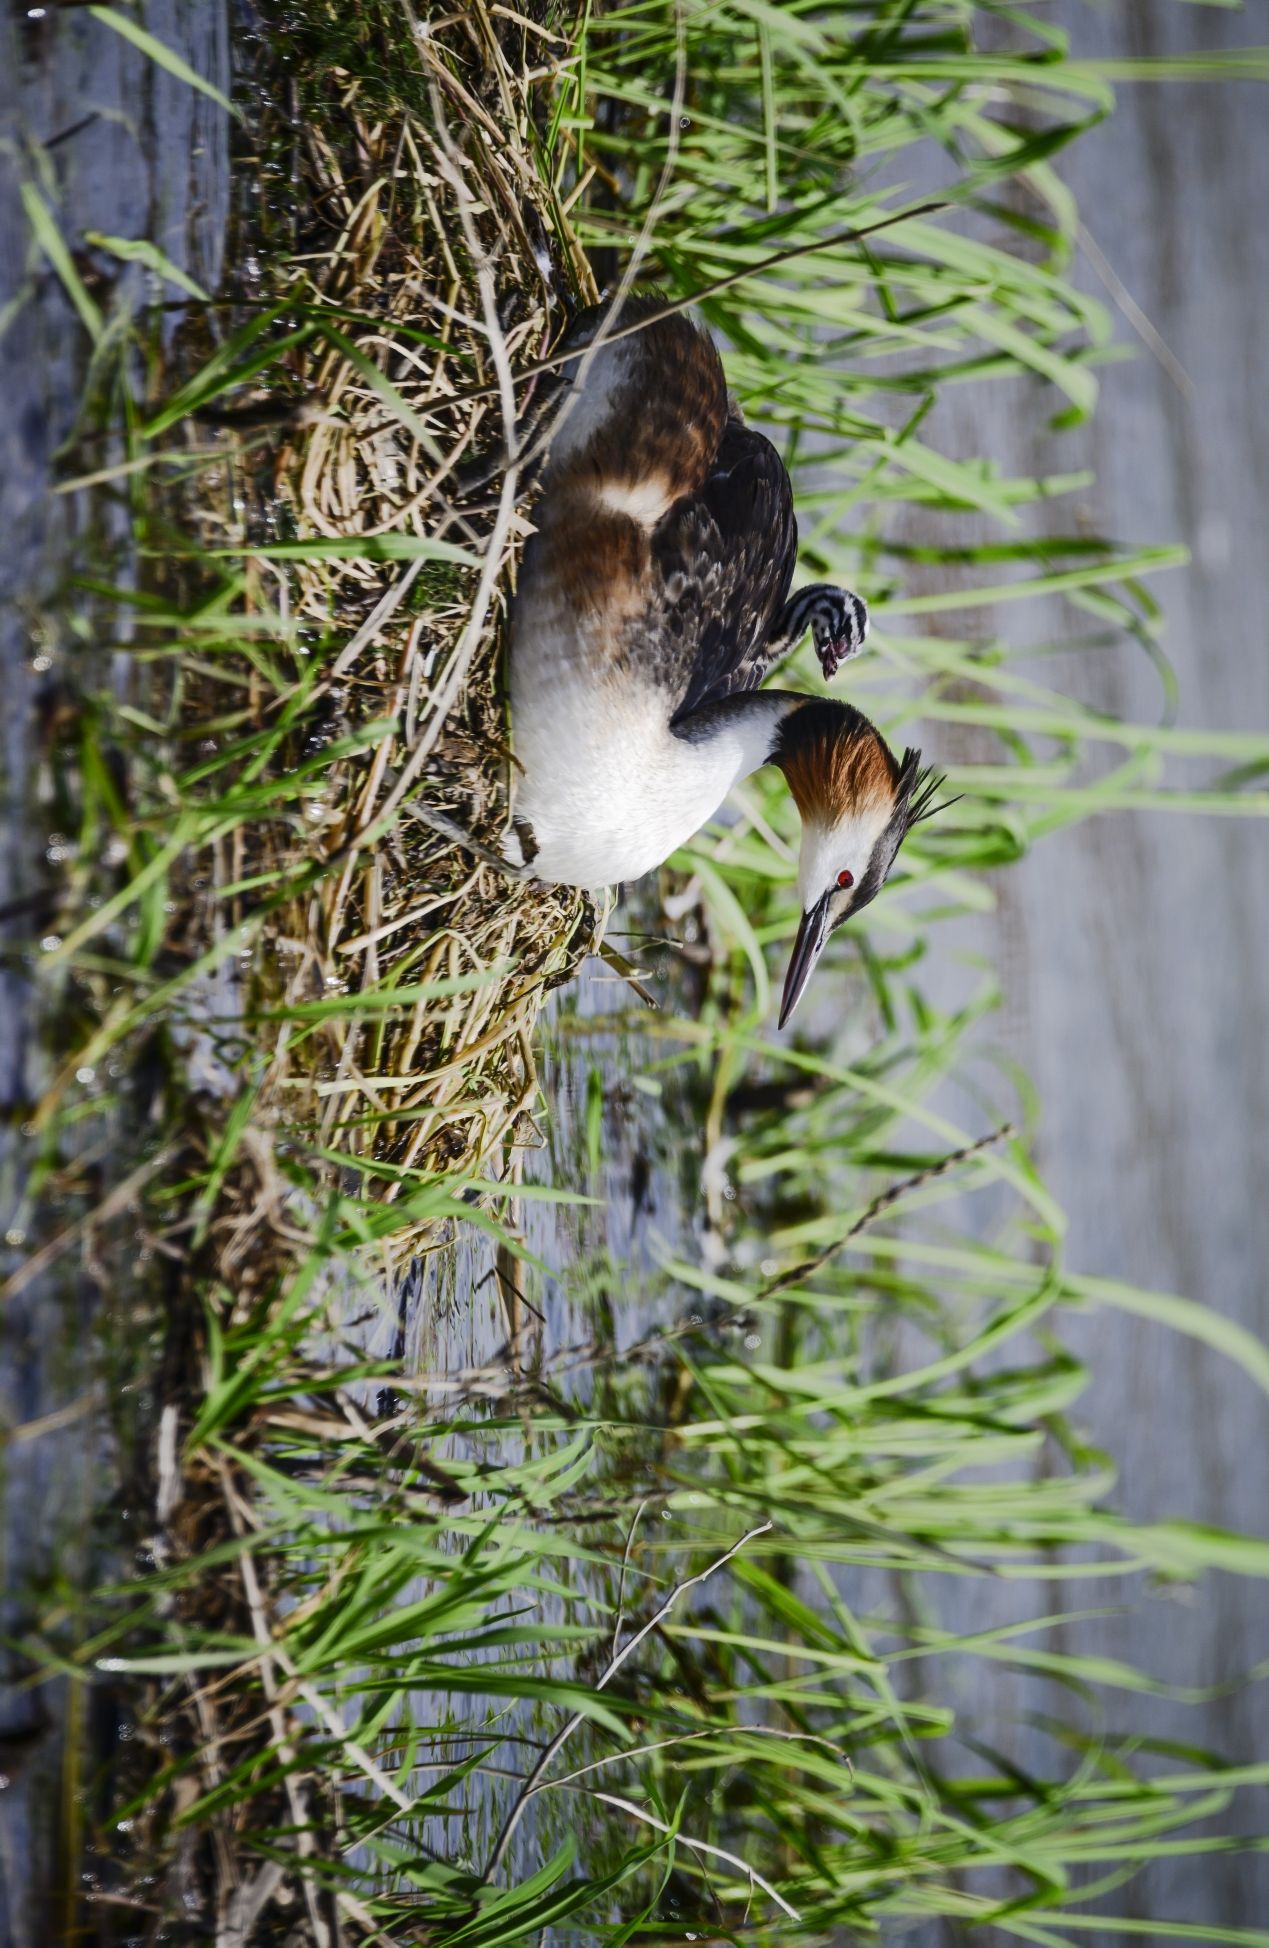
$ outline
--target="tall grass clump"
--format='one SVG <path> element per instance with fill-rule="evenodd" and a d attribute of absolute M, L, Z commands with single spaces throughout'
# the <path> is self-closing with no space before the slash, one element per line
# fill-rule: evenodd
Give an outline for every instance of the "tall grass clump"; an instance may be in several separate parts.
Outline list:
<path fill-rule="evenodd" d="M 1263 1543 L 1177 1523 L 1129 1523 L 1075 1419 L 1085 1374 L 1061 1338 L 1063 1307 L 1120 1306 L 1218 1344 L 1269 1389 L 1269 1355 L 1198 1306 L 1072 1275 L 1062 1262 L 1062 1217 L 1012 1127 L 959 1128 L 931 1104 L 995 988 L 941 1014 L 921 988 L 926 942 L 990 897 L 979 870 L 1015 862 L 1062 823 L 1132 805 L 1264 814 L 1264 738 L 1175 727 L 1124 721 L 1088 711 L 959 623 L 986 605 L 1062 593 L 1075 629 L 1159 660 L 1152 575 L 1180 552 L 1029 532 L 1026 516 L 1081 482 L 1005 477 L 922 436 L 939 395 L 968 379 L 1014 385 L 1025 410 L 1071 422 L 1093 412 L 1112 321 L 1068 276 L 1078 220 L 1055 160 L 1114 100 L 1044 15 L 953 0 L 832 8 L 756 4 L 426 7 L 291 0 L 240 48 L 233 269 L 212 304 L 191 303 L 172 352 L 145 316 L 103 323 L 92 360 L 92 412 L 64 488 L 127 504 L 132 561 L 83 568 L 80 633 L 122 656 L 122 686 L 85 650 L 51 729 L 59 825 L 80 836 L 45 927 L 40 976 L 62 1014 L 56 1066 L 30 1124 L 47 1177 L 110 1134 L 102 1196 L 72 1178 L 46 1251 L 91 1248 L 107 1323 L 144 1314 L 154 1344 L 140 1432 L 116 1444 L 147 1533 L 142 1555 L 90 1594 L 36 1604 L 22 1648 L 41 1679 L 114 1699 L 133 1735 L 107 1755 L 66 1831 L 66 1924 L 105 1940 L 372 1942 L 842 1941 L 924 1918 L 1036 1943 L 1077 1942 L 1152 1856 L 1233 1848 L 1220 1816 L 1266 1769 L 1148 1745 L 1124 1711 L 1150 1675 L 1051 1648 L 1044 1588 L 1057 1572 L 1136 1579 L 1269 1570 Z M 544 1173 L 534 1024 L 594 945 L 606 915 L 499 868 L 511 758 L 497 656 L 533 495 L 524 444 L 549 398 L 551 347 L 573 309 L 625 281 L 692 305 L 725 343 L 729 384 L 785 451 L 803 515 L 803 565 L 868 595 L 877 645 L 853 686 L 884 730 L 961 725 L 955 811 L 914 834 L 895 882 L 835 948 L 847 1002 L 833 1042 L 772 1040 L 769 967 L 793 926 L 790 807 L 762 781 L 667 867 L 658 891 L 695 964 L 642 1022 L 634 1086 L 671 1107 L 703 1214 L 699 1234 L 640 1284 L 652 1324 L 632 1341 L 597 1302 L 580 1341 L 538 1329 L 548 1287 L 589 1273 L 543 1264 L 528 1242 L 533 1203 L 565 1202 L 587 1238 L 612 1027 L 561 1009 L 552 1060 L 595 1039 L 596 1111 L 554 1183 Z M 936 1676 L 952 1654 L 1053 1681 L 1081 1708 L 1048 1729 L 1043 1772 L 966 1743 Z M 366 1327 L 397 1312 L 420 1265 L 462 1307 L 488 1268 L 506 1321 L 486 1360 L 410 1362 Z M 944 1577 L 1008 1579 L 1041 1594 L 1016 1627 L 954 1637 L 927 1594 Z M 940 571 L 931 592 L 907 592 L 914 557 Z M 981 1188 L 988 1217 L 971 1231 L 959 1195 Z"/>

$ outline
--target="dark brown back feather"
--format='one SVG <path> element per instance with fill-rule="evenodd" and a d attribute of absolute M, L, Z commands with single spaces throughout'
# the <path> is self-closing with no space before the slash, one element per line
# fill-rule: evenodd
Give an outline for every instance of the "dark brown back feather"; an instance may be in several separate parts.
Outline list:
<path fill-rule="evenodd" d="M 763 652 L 787 599 L 795 566 L 797 533 L 788 474 L 772 442 L 746 425 L 729 401 L 721 361 L 710 336 L 680 313 L 658 318 L 663 296 L 646 289 L 626 299 L 617 322 L 622 331 L 647 318 L 645 327 L 620 341 L 623 376 L 601 421 L 581 443 L 569 440 L 567 418 L 551 448 L 544 479 L 543 528 L 575 496 L 593 502 L 661 485 L 668 510 L 648 534 L 637 602 L 627 606 L 620 591 L 611 606 L 619 631 L 613 644 L 616 660 L 649 672 L 665 692 L 675 725 L 703 707 L 758 687 L 773 660 Z M 589 520 L 580 515 L 561 520 L 561 547 L 588 558 L 566 572 L 568 583 L 602 590 L 602 576 L 617 546 L 616 532 L 592 539 Z M 609 320 L 609 307 L 602 303 L 577 315 L 562 344 L 579 355 L 560 370 L 560 387 L 577 378 L 584 350 Z"/>
<path fill-rule="evenodd" d="M 790 482 L 772 442 L 734 417 L 729 420 L 716 456 L 699 492 L 674 506 L 653 536 L 653 584 L 647 619 L 657 631 L 667 686 L 677 687 L 676 724 L 704 706 L 758 687 L 771 663 L 764 651 L 775 620 L 787 600 L 796 560 L 797 536 Z"/>
<path fill-rule="evenodd" d="M 712 339 L 680 314 L 657 318 L 665 296 L 652 290 L 628 297 L 617 316 L 617 328 L 623 331 L 649 317 L 652 321 L 614 346 L 627 376 L 611 400 L 609 412 L 583 451 L 572 451 L 564 469 L 557 466 L 554 449 L 548 463 L 547 487 L 577 486 L 634 490 L 651 481 L 663 481 L 669 502 L 699 491 L 723 440 L 728 418 L 728 398 L 722 362 Z M 577 314 L 562 344 L 578 348 L 578 359 L 562 367 L 561 382 L 575 380 L 587 347 L 609 322 L 610 305 L 602 303 Z"/>

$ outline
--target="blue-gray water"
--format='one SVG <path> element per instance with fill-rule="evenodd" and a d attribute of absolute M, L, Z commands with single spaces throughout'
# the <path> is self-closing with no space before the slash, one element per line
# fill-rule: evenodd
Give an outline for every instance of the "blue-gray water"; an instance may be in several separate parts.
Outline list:
<path fill-rule="evenodd" d="M 997 911 L 968 940 L 1001 968 L 1006 1014 L 989 1031 L 1034 1077 L 1040 1102 L 1037 1160 L 1068 1215 L 1072 1266 L 1195 1298 L 1264 1336 L 1269 1328 L 1269 824 L 1146 811 L 1099 819 L 1045 840 L 1021 866 L 996 876 Z M 1153 585 L 1168 614 L 1163 646 L 1178 672 L 1182 725 L 1269 729 L 1269 397 L 1263 373 L 1269 282 L 1269 235 L 1257 215 L 1269 185 L 1269 96 L 1262 85 L 1122 85 L 1117 113 L 1061 158 L 1093 241 L 1183 369 L 1183 379 L 1148 350 L 1103 372 L 1100 408 L 1087 428 L 1049 435 L 1038 390 L 1024 384 L 952 393 L 927 435 L 958 453 L 986 452 L 1007 476 L 1093 467 L 1098 483 L 1078 500 L 1088 530 L 1130 541 L 1182 540 L 1194 561 Z M 1269 1534 L 1269 1403 L 1228 1360 L 1124 1312 L 1070 1318 L 1064 1330 L 1093 1373 L 1079 1416 L 1119 1464 L 1119 1500 L 1135 1517 L 1178 1517 Z M 1162 1591 L 1064 1638 L 1189 1686 L 1222 1685 L 1269 1656 L 1269 1594 L 1263 1584 L 1217 1576 L 1189 1599 Z M 1166 4 L 1095 8 L 1067 0 L 1051 11 L 1089 56 L 1149 55 L 1235 47 L 1256 40 L 1266 14 Z M 1138 1918 L 1263 1926 L 1269 1913 L 1269 1855 L 1233 1861 L 1161 1861 L 1114 1902 Z M 1132 1722 L 1250 1763 L 1269 1753 L 1269 1684 L 1195 1709 L 1133 1699 Z M 1159 689 L 1144 659 L 1125 649 L 1046 660 L 1040 677 L 1093 706 L 1157 721 Z M 1057 641 L 1088 628 L 1057 602 L 1004 607 L 981 625 L 1011 641 Z M 945 1614 L 972 1629 L 995 1621 L 991 1591 L 949 1587 Z M 1121 1592 L 1085 1582 L 1051 1590 L 1052 1608 L 1116 1603 Z M 1005 1687 L 984 1672 L 985 1695 L 967 1701 L 990 1727 Z M 1248 1830 L 1266 1831 L 1264 1794 L 1238 1806 Z M 1079 281 L 1108 296 L 1086 255 Z M 1053 531 L 1070 531 L 1070 507 L 1052 515 Z"/>
<path fill-rule="evenodd" d="M 1070 1256 L 1077 1266 L 1188 1294 L 1265 1333 L 1269 1222 L 1269 836 L 1264 827 L 1184 815 L 1129 814 L 1057 835 L 995 882 L 999 909 L 963 937 L 1002 965 L 1007 1011 L 990 1029 L 1038 1081 L 1040 1162 L 1071 1217 Z M 1051 403 L 1029 386 L 953 394 L 934 433 L 956 452 L 988 452 L 1006 473 L 1095 467 L 1099 484 L 1085 496 L 1088 526 L 1129 539 L 1188 541 L 1195 564 L 1162 583 L 1185 724 L 1269 726 L 1269 552 L 1264 543 L 1269 427 L 1261 365 L 1269 287 L 1269 241 L 1258 213 L 1269 175 L 1269 103 L 1255 86 L 1123 88 L 1119 114 L 1060 159 L 1096 243 L 1185 370 L 1184 386 L 1149 352 L 1103 373 L 1103 404 L 1091 427 L 1057 437 L 1041 431 Z M 66 229 L 154 236 L 204 283 L 215 279 L 226 205 L 224 129 L 215 111 L 77 11 L 52 19 L 3 23 L 5 132 L 44 143 L 95 110 L 97 119 L 50 151 Z M 81 337 L 49 266 L 32 257 L 7 155 L 0 211 L 0 307 L 32 281 L 0 344 L 0 618 L 7 786 L 19 803 L 27 789 L 42 629 L 56 627 L 58 578 L 70 539 L 65 510 L 44 493 L 79 390 Z M 1119 1462 L 1128 1509 L 1265 1532 L 1266 1403 L 1228 1362 L 1121 1314 L 1068 1322 L 1094 1374 L 1085 1417 Z M 644 1098 L 605 1115 L 600 1185 L 610 1207 L 601 1220 L 532 1216 L 533 1244 L 564 1259 L 605 1246 L 618 1261 L 695 1225 L 656 1104 Z M 1161 1594 L 1097 1625 L 1097 1647 L 1188 1685 L 1219 1684 L 1269 1654 L 1265 1586 L 1218 1577 L 1194 1603 Z M 91 1378 L 73 1353 L 84 1294 L 35 1286 L 5 1322 L 3 1413 L 17 1427 L 81 1398 Z M 72 1424 L 11 1448 L 6 1461 L 5 1566 L 28 1568 L 82 1517 L 89 1450 Z M 1269 1909 L 1269 1857 L 1160 1865 L 1117 1900 L 1144 1919 L 1261 1926 Z M 1085 52 L 1143 53 L 1236 45 L 1256 38 L 1258 16 L 1170 3 L 1095 9 L 1064 0 L 1054 9 Z M 36 1742 L 0 1803 L 0 1943 L 47 1939 L 20 1910 L 48 1842 L 29 1783 L 57 1761 L 55 1735 Z M 1187 1711 L 1137 1697 L 1133 1722 L 1248 1760 L 1266 1755 L 1269 1704 L 1262 1690 Z M 1123 653 L 1046 670 L 1090 703 L 1152 716 L 1158 697 L 1148 670 Z M 146 24 L 222 85 L 228 63 L 221 7 L 150 0 Z M 465 1307 L 415 1325 L 448 1360 L 485 1357 L 502 1324 L 491 1283 Z M 6 974 L 0 987 L 0 1057 L 6 1104 L 20 1104 L 35 1082 L 24 983 Z M 543 1066 L 562 1130 L 576 1129 L 594 1045 L 562 1040 Z M 970 1668 L 954 1675 L 959 1704 L 993 1734 L 1019 1702 L 1015 1690 Z M 1070 615 L 1011 607 L 984 621 L 1014 642 L 1070 634 Z M 945 1616 L 985 1628 L 1005 1598 L 982 1583 L 944 1588 Z M 33 856 L 8 833 L 0 901 L 29 888 Z M 1085 1583 L 1065 1594 L 1069 1607 L 1092 1607 L 1098 1592 Z M 0 1730 L 31 1728 L 18 1698 Z M 591 985 L 582 1012 L 606 998 Z"/>
<path fill-rule="evenodd" d="M 85 336 L 47 259 L 34 247 L 19 185 L 35 188 L 72 244 L 85 230 L 156 240 L 172 261 L 205 285 L 218 280 L 228 204 L 228 142 L 224 113 L 80 9 L 8 7 L 0 20 L 0 700 L 0 907 L 35 894 L 47 872 L 48 824 L 40 815 L 40 725 L 63 656 L 77 654 L 60 592 L 77 547 L 71 501 L 50 496 L 58 448 L 71 435 L 85 377 Z M 4 1306 L 0 1327 L 0 1425 L 3 1429 L 0 1629 L 21 1635 L 30 1623 L 29 1590 L 48 1591 L 56 1574 L 72 1585 L 116 1568 L 97 1553 L 101 1473 L 110 1466 L 97 1412 L 107 1377 L 91 1332 L 96 1297 L 91 1274 L 73 1252 L 54 1275 L 37 1278 Z M 61 1686 L 21 1689 L 26 1660 L 0 1648 L 0 1948 L 49 1948 L 62 1937 L 63 1910 L 47 1892 L 68 1869 L 59 1856 L 63 1809 L 58 1800 L 68 1698 Z M 46 1072 L 38 1044 L 38 997 L 22 968 L 0 963 L 0 1280 L 24 1257 L 21 1234 L 30 1221 L 24 1179 L 31 1148 L 20 1128 Z M 146 0 L 145 24 L 222 88 L 229 75 L 227 12 L 202 0 Z M 138 307 L 153 296 L 146 272 L 118 264 L 124 294 Z M 116 1730 L 89 1701 L 89 1745 L 108 1744 Z M 30 938 L 31 915 L 1 924 L 7 938 Z M 122 509 L 102 538 L 107 545 L 127 534 Z"/>

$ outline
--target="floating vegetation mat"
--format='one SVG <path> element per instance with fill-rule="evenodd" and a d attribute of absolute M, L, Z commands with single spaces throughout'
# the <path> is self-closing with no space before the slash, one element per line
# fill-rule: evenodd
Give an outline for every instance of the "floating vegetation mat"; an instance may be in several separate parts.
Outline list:
<path fill-rule="evenodd" d="M 438 815 L 492 853 L 508 820 L 509 743 L 498 656 L 517 552 L 527 532 L 526 475 L 512 463 L 534 382 L 515 394 L 510 375 L 548 352 L 580 254 L 532 167 L 528 84 L 476 13 L 434 38 L 420 32 L 414 93 L 427 115 L 344 76 L 329 56 L 274 102 L 271 69 L 249 91 L 258 161 L 243 157 L 239 255 L 259 265 L 252 302 L 230 307 L 232 330 L 145 429 L 204 443 L 209 421 L 226 430 L 214 495 L 201 469 L 184 496 L 201 568 L 242 559 L 206 598 L 215 617 L 232 608 L 245 638 L 235 654 L 179 659 L 172 705 L 184 731 L 203 716 L 205 758 L 182 783 L 202 820 L 232 819 L 232 841 L 213 837 L 204 884 L 222 925 L 258 928 L 256 991 L 282 1022 L 258 1089 L 260 1106 L 286 1101 L 287 1124 L 307 1124 L 335 1156 L 358 1160 L 363 1185 L 391 1203 L 436 1172 L 500 1177 L 536 1087 L 530 1035 L 544 995 L 596 940 L 596 915 L 576 894 L 532 885 L 437 832 Z M 271 789 L 283 796 L 274 818 L 242 820 L 234 795 Z M 272 416 L 283 424 L 253 446 L 244 430 Z M 392 1237 L 408 1253 L 415 1237 L 400 1224 Z"/>

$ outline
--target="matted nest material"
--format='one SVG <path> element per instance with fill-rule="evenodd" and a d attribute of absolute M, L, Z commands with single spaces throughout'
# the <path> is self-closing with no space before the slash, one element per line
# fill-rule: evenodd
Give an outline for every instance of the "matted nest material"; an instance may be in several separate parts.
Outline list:
<path fill-rule="evenodd" d="M 405 108 L 370 124 L 346 103 L 341 129 L 301 128 L 312 209 L 329 246 L 307 251 L 302 302 L 319 306 L 317 329 L 287 355 L 303 401 L 269 480 L 275 511 L 248 519 L 248 536 L 276 558 L 278 536 L 317 546 L 255 565 L 259 586 L 302 641 L 320 641 L 326 665 L 312 695 L 299 762 L 328 746 L 333 758 L 305 803 L 307 854 L 329 866 L 305 899 L 278 912 L 272 925 L 285 1007 L 361 995 L 315 1019 L 311 1037 L 280 1036 L 265 1089 L 331 1147 L 365 1165 L 366 1186 L 389 1200 L 434 1170 L 505 1178 L 518 1121 L 536 1092 L 530 1034 L 546 990 L 563 979 L 598 936 L 595 915 L 581 895 L 520 880 L 431 827 L 437 812 L 495 852 L 508 819 L 511 755 L 498 682 L 498 649 L 518 551 L 530 529 L 526 476 L 505 461 L 543 401 L 547 377 L 515 385 L 511 375 L 543 357 L 566 317 L 553 264 L 565 261 L 574 294 L 594 297 L 563 217 L 548 206 L 528 149 L 527 83 L 486 44 L 484 86 L 502 90 L 496 144 L 482 103 L 466 95 L 442 44 L 419 39 L 432 112 L 425 122 Z M 419 1243 L 404 1227 L 393 1251 Z M 242 878 L 241 858 L 223 876 Z"/>

